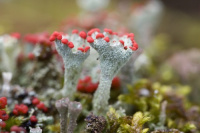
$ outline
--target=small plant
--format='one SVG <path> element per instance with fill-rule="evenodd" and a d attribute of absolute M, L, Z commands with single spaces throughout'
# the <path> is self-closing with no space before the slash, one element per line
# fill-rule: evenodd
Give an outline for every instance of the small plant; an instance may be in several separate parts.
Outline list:
<path fill-rule="evenodd" d="M 70 35 L 62 35 L 61 33 L 55 32 L 51 35 L 50 40 L 51 41 L 55 41 L 57 52 L 62 56 L 64 64 L 65 69 L 64 82 L 64 86 L 61 92 L 62 96 L 68 97 L 71 99 L 73 99 L 74 94 L 76 91 L 76 86 L 82 69 L 82 65 L 85 60 L 89 55 L 90 51 L 90 47 L 88 46 L 86 46 L 86 40 L 87 34 L 83 31 L 79 32 L 79 34 L 78 35 L 78 30 L 74 30 L 73 29 L 71 37 Z"/>
<path fill-rule="evenodd" d="M 99 53 L 100 67 L 101 68 L 100 83 L 94 95 L 93 102 L 94 113 L 97 114 L 104 114 L 106 110 L 106 107 L 108 107 L 108 102 L 110 95 L 110 90 L 113 78 L 124 64 L 127 62 L 133 53 L 134 50 L 135 52 L 138 48 L 138 46 L 134 39 L 134 34 L 131 33 L 120 36 L 116 33 L 109 29 L 104 29 L 104 33 L 100 33 L 100 29 L 93 29 L 88 32 L 89 38 L 88 36 L 87 40 L 94 49 Z"/>
<path fill-rule="evenodd" d="M 73 133 L 75 128 L 76 128 L 77 124 L 76 121 L 78 117 L 81 112 L 82 108 L 82 105 L 78 102 L 72 102 L 68 100 L 70 99 L 66 98 L 63 98 L 63 99 L 56 101 L 56 104 L 55 105 L 60 115 L 60 132 L 63 133 Z"/>

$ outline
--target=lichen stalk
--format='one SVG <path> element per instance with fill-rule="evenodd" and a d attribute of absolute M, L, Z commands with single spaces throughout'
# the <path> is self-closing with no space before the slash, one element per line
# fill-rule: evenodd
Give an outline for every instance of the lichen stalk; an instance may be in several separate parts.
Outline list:
<path fill-rule="evenodd" d="M 69 107 L 69 125 L 67 130 L 68 132 L 66 133 L 73 133 L 77 125 L 77 122 L 76 121 L 82 110 L 82 105 L 78 102 L 70 102 Z"/>
<path fill-rule="evenodd" d="M 55 45 L 58 52 L 62 57 L 63 59 L 65 69 L 64 80 L 64 85 L 61 91 L 60 92 L 63 97 L 67 97 L 71 99 L 73 99 L 74 94 L 76 90 L 76 88 L 80 74 L 82 69 L 82 65 L 85 60 L 89 55 L 90 51 L 90 47 L 89 46 L 85 46 L 86 33 L 84 32 L 80 32 L 79 35 L 74 33 L 70 36 L 66 35 L 65 37 L 63 34 L 63 36 L 59 33 L 58 32 L 54 32 L 50 38 L 51 41 L 55 41 Z M 72 49 L 74 48 L 77 48 L 77 50 Z M 83 47 L 79 47 L 82 46 L 83 44 Z"/>
<path fill-rule="evenodd" d="M 60 132 L 63 133 L 67 133 L 68 121 L 67 123 L 68 119 L 68 109 L 69 99 L 67 98 L 64 98 L 55 102 L 57 103 L 55 105 L 60 115 Z"/>
<path fill-rule="evenodd" d="M 115 34 L 112 35 L 112 31 L 109 29 L 105 29 L 103 35 L 102 33 L 98 33 L 99 31 L 95 29 L 94 29 L 88 32 L 88 34 L 92 35 L 86 39 L 94 49 L 99 53 L 100 67 L 101 69 L 100 84 L 97 89 L 97 90 L 94 95 L 93 101 L 93 105 L 94 113 L 97 114 L 101 114 L 103 115 L 106 110 L 106 107 L 108 107 L 108 101 L 110 97 L 110 89 L 112 81 L 112 80 L 117 73 L 120 69 L 129 59 L 133 53 L 133 51 L 137 50 L 138 46 L 134 39 L 133 40 L 134 35 L 132 34 L 128 34 L 120 37 Z"/>

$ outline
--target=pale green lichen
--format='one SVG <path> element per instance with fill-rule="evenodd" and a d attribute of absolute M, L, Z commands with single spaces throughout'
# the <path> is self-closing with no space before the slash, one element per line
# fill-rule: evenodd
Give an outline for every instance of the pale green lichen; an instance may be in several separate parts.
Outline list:
<path fill-rule="evenodd" d="M 63 36 L 63 38 L 65 38 L 72 42 L 74 44 L 74 48 L 73 49 L 71 48 L 67 45 L 63 44 L 61 40 L 56 39 L 55 41 L 56 45 L 56 48 L 59 54 L 62 56 L 64 64 L 65 69 L 64 80 L 64 86 L 62 90 L 58 95 L 60 94 L 65 97 L 70 97 L 68 98 L 73 99 L 74 93 L 76 92 L 76 88 L 79 77 L 81 73 L 83 63 L 89 55 L 90 51 L 90 50 L 83 52 L 79 50 L 72 50 L 79 47 L 80 46 L 86 44 L 85 39 L 82 38 L 76 34 L 72 34 L 71 36 Z"/>
<path fill-rule="evenodd" d="M 111 39 L 108 41 L 106 41 L 102 38 L 96 38 L 97 35 L 98 37 L 98 32 L 93 32 L 92 37 L 95 41 L 89 44 L 99 53 L 100 67 L 101 71 L 100 78 L 100 83 L 97 90 L 94 95 L 93 101 L 93 105 L 94 113 L 97 114 L 104 114 L 107 109 L 108 105 L 108 101 L 110 97 L 110 91 L 112 80 L 116 74 L 117 74 L 121 67 L 125 65 L 125 64 L 129 59 L 133 53 L 133 49 L 132 51 L 129 47 L 131 46 L 132 48 L 133 43 L 130 38 L 126 35 L 119 37 L 115 35 L 110 35 L 109 33 L 105 32 L 104 31 L 104 36 L 108 37 Z M 121 39 L 124 43 L 123 45 L 120 41 Z M 128 48 L 123 48 L 126 47 Z"/>

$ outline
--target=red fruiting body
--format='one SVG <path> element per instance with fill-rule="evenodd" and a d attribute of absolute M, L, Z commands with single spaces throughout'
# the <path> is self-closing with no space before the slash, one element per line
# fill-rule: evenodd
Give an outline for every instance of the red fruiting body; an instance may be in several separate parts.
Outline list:
<path fill-rule="evenodd" d="M 32 104 L 36 105 L 40 103 L 40 100 L 38 98 L 33 98 L 32 103 Z"/>
<path fill-rule="evenodd" d="M 6 123 L 3 121 L 1 121 L 0 124 L 0 128 L 5 128 L 6 127 Z"/>
<path fill-rule="evenodd" d="M 0 110 L 0 119 L 3 119 L 1 120 L 6 121 L 9 117 L 5 110 Z"/>
<path fill-rule="evenodd" d="M 98 83 L 90 83 L 90 85 L 89 83 L 87 87 L 86 85 L 85 91 L 88 93 L 93 93 L 98 87 Z"/>
<path fill-rule="evenodd" d="M 49 39 L 51 42 L 55 41 L 56 37 L 52 35 L 52 37 L 51 35 Z"/>
<path fill-rule="evenodd" d="M 87 37 L 87 42 L 92 43 L 94 42 L 94 39 L 91 37 Z"/>
<path fill-rule="evenodd" d="M 137 51 L 138 47 L 138 44 L 135 42 L 133 45 L 133 47 L 137 48 L 136 49 Z"/>
<path fill-rule="evenodd" d="M 21 36 L 20 33 L 16 32 L 15 33 L 11 33 L 11 36 L 17 39 L 20 39 Z"/>
<path fill-rule="evenodd" d="M 48 108 L 46 107 L 44 107 L 43 110 L 43 112 L 46 112 L 44 113 L 48 112 Z"/>
<path fill-rule="evenodd" d="M 129 37 L 130 37 L 134 38 L 134 34 L 133 33 L 129 33 L 128 36 Z"/>
<path fill-rule="evenodd" d="M 112 81 L 111 89 L 116 90 L 120 89 L 121 83 L 119 77 L 114 77 Z"/>
<path fill-rule="evenodd" d="M 0 100 L 0 109 L 4 109 L 6 107 L 7 103 L 7 98 L 5 97 L 1 97 Z"/>
<path fill-rule="evenodd" d="M 73 48 L 74 46 L 75 45 L 71 42 L 68 42 L 68 46 L 69 48 Z"/>
<path fill-rule="evenodd" d="M 93 28 L 95 29 L 91 29 L 88 33 L 88 36 L 90 36 L 95 32 L 99 32 L 101 31 L 97 28 Z"/>
<path fill-rule="evenodd" d="M 48 108 L 43 104 L 45 103 L 40 102 L 37 106 L 38 109 L 44 111 L 42 112 L 47 112 L 48 110 Z"/>
<path fill-rule="evenodd" d="M 134 51 L 138 50 L 136 49 L 138 48 L 134 47 L 129 46 L 130 49 Z"/>
<path fill-rule="evenodd" d="M 72 34 L 78 34 L 79 31 L 77 29 L 73 29 L 75 30 L 72 30 Z"/>
<path fill-rule="evenodd" d="M 33 116 L 30 117 L 30 121 L 33 123 L 37 123 L 38 119 L 37 121 L 37 117 L 33 115 Z"/>
<path fill-rule="evenodd" d="M 62 35 L 60 34 L 58 34 L 57 39 L 60 40 L 62 39 Z"/>
<path fill-rule="evenodd" d="M 118 33 L 116 32 L 112 32 L 112 35 L 118 35 Z"/>
<path fill-rule="evenodd" d="M 34 60 L 35 59 L 35 55 L 33 53 L 29 53 L 28 56 L 29 61 L 30 60 Z"/>
<path fill-rule="evenodd" d="M 61 43 L 62 42 L 64 44 L 68 44 L 68 39 L 62 39 Z"/>
<path fill-rule="evenodd" d="M 100 29 L 96 28 L 92 29 L 96 32 L 100 32 Z"/>
<path fill-rule="evenodd" d="M 94 93 L 94 92 L 97 88 L 98 87 L 98 83 L 93 83 L 90 76 L 86 76 L 84 79 L 80 79 L 77 86 L 77 90 L 81 92 L 90 93 Z"/>
<path fill-rule="evenodd" d="M 87 35 L 86 32 L 82 31 L 79 33 L 79 36 L 84 39 L 86 39 Z"/>
<path fill-rule="evenodd" d="M 127 46 L 125 46 L 124 49 L 127 50 Z"/>
<path fill-rule="evenodd" d="M 119 41 L 124 47 L 124 41 L 123 40 L 119 40 Z"/>
<path fill-rule="evenodd" d="M 84 50 L 86 52 L 90 49 L 89 45 L 88 47 L 87 45 Z"/>
<path fill-rule="evenodd" d="M 108 34 L 112 34 L 112 30 L 110 29 L 104 29 L 104 31 L 110 33 Z"/>
<path fill-rule="evenodd" d="M 18 114 L 18 110 L 16 109 L 15 108 L 12 112 L 13 114 L 17 116 Z"/>
<path fill-rule="evenodd" d="M 96 35 L 96 39 L 101 38 L 105 37 L 104 36 L 102 33 L 99 33 Z"/>
<path fill-rule="evenodd" d="M 89 37 L 90 36 L 94 33 L 94 30 L 91 30 L 87 33 Z"/>
<path fill-rule="evenodd" d="M 56 39 L 59 34 L 59 32 L 55 31 L 53 31 L 55 32 L 51 35 L 54 36 Z"/>
<path fill-rule="evenodd" d="M 44 103 L 40 102 L 37 106 L 37 107 L 39 110 L 43 110 L 44 106 L 45 107 Z"/>
<path fill-rule="evenodd" d="M 28 107 L 26 105 L 22 104 L 18 105 L 17 103 L 14 108 L 13 113 L 15 115 L 24 115 L 28 113 Z"/>
<path fill-rule="evenodd" d="M 78 50 L 82 51 L 83 53 L 84 51 L 84 49 L 82 47 L 78 47 Z"/>
<path fill-rule="evenodd" d="M 109 37 L 105 37 L 104 39 L 107 43 L 108 42 L 110 41 Z"/>

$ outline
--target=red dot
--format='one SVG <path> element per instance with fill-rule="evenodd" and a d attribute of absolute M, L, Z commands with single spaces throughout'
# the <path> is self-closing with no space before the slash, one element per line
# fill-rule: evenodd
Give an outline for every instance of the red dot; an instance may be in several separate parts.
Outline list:
<path fill-rule="evenodd" d="M 130 49 L 134 51 L 138 50 L 135 48 L 137 47 L 133 47 L 129 46 Z"/>
<path fill-rule="evenodd" d="M 127 46 L 125 46 L 124 49 L 127 50 Z"/>
<path fill-rule="evenodd" d="M 38 121 L 36 116 L 31 116 L 30 119 L 31 122 L 36 123 Z"/>
<path fill-rule="evenodd" d="M 86 39 L 87 35 L 86 32 L 82 31 L 79 33 L 79 36 L 84 39 Z"/>
<path fill-rule="evenodd" d="M 92 43 L 94 42 L 94 39 L 91 37 L 87 37 L 87 42 Z"/>
<path fill-rule="evenodd" d="M 75 45 L 71 42 L 69 42 L 68 45 L 69 48 L 73 48 L 74 46 Z"/>
<path fill-rule="evenodd" d="M 38 98 L 34 98 L 32 101 L 32 104 L 36 105 L 40 103 L 40 100 Z"/>
<path fill-rule="evenodd" d="M 57 37 L 58 40 L 61 40 L 62 39 L 62 35 L 60 33 Z"/>
<path fill-rule="evenodd" d="M 62 42 L 64 44 L 68 44 L 68 39 L 62 39 L 61 43 Z"/>
<path fill-rule="evenodd" d="M 84 52 L 84 49 L 81 47 L 80 47 L 77 49 L 81 51 Z"/>
<path fill-rule="evenodd" d="M 84 50 L 85 50 L 86 53 L 90 48 L 89 46 L 88 46 L 86 46 Z"/>
<path fill-rule="evenodd" d="M 55 37 L 57 37 L 59 34 L 59 32 L 55 31 L 54 32 L 52 35 Z"/>
<path fill-rule="evenodd" d="M 118 33 L 117 32 L 113 32 L 112 35 L 118 35 Z"/>
<path fill-rule="evenodd" d="M 110 33 L 108 34 L 112 34 L 112 30 L 110 29 L 104 29 L 104 31 Z"/>
<path fill-rule="evenodd" d="M 134 37 L 134 35 L 135 34 L 132 33 L 128 34 L 128 37 Z"/>
<path fill-rule="evenodd" d="M 72 30 L 72 34 L 78 34 L 79 31 L 77 29 L 73 29 L 75 30 Z"/>
<path fill-rule="evenodd" d="M 107 43 L 108 42 L 110 41 L 109 37 L 105 37 L 104 39 Z"/>
<path fill-rule="evenodd" d="M 105 37 L 104 36 L 102 33 L 99 33 L 96 35 L 96 39 L 101 38 Z"/>
<path fill-rule="evenodd" d="M 124 41 L 123 40 L 119 40 L 119 41 L 124 47 Z"/>
<path fill-rule="evenodd" d="M 56 37 L 52 35 L 52 37 L 51 35 L 49 39 L 51 42 L 55 41 L 55 39 Z"/>

